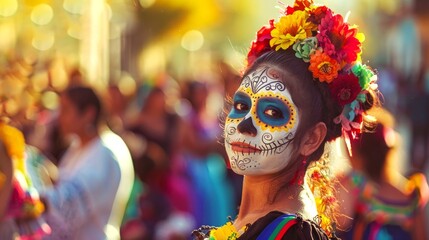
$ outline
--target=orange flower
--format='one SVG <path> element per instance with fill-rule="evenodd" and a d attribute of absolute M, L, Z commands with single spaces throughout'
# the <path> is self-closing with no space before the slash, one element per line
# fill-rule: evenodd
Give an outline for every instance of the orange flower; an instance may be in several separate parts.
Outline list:
<path fill-rule="evenodd" d="M 319 50 L 318 50 L 311 56 L 310 60 L 310 64 L 309 69 L 313 74 L 313 77 L 319 79 L 319 81 L 324 82 L 330 83 L 332 81 L 338 76 L 338 72 L 340 68 L 340 66 L 338 62 L 334 59 L 333 59 L 326 54 Z"/>

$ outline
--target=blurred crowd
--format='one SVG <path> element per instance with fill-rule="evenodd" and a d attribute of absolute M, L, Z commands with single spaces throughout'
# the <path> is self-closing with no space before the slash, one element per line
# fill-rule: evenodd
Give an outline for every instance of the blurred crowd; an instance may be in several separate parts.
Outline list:
<path fill-rule="evenodd" d="M 26 167 L 37 190 L 50 213 L 43 216 L 44 220 L 22 219 L 18 221 L 6 220 L 0 223 L 0 239 L 12 239 L 17 234 L 30 234 L 44 228 L 45 221 L 51 229 L 45 239 L 90 239 L 75 236 L 92 236 L 96 239 L 105 233 L 112 239 L 189 239 L 192 230 L 203 225 L 221 226 L 228 218 L 235 216 L 241 195 L 241 177 L 228 170 L 228 163 L 223 145 L 222 122 L 229 109 L 228 97 L 232 96 L 240 83 L 240 73 L 224 62 L 216 62 L 219 72 L 214 79 L 207 80 L 207 76 L 198 76 L 186 79 L 176 79 L 167 72 L 160 72 L 157 79 L 152 81 L 137 81 L 135 91 L 125 91 L 116 80 L 112 79 L 106 89 L 98 89 L 90 85 L 78 68 L 68 71 L 66 85 L 58 85 L 52 80 L 45 84 L 50 92 L 57 94 L 55 98 L 47 98 L 48 104 L 41 104 L 21 112 L 13 112 L 13 102 L 0 106 L 11 113 L 11 123 L 23 132 L 26 140 Z M 423 186 L 416 205 L 414 201 L 410 204 L 420 211 L 426 207 L 422 204 L 429 196 L 422 176 L 429 176 L 429 20 L 426 12 L 413 11 L 409 5 L 404 5 L 401 11 L 387 21 L 382 23 L 387 33 L 383 42 L 384 59 L 377 62 L 378 82 L 383 100 L 383 114 L 379 114 L 383 126 L 390 129 L 392 134 L 386 137 L 387 132 L 377 132 L 372 146 L 360 146 L 360 152 L 378 152 L 381 147 L 386 147 L 386 151 L 380 156 L 367 156 L 361 153 L 360 158 L 350 159 L 349 171 L 339 177 L 341 183 L 363 199 L 374 197 L 362 194 L 367 182 L 376 183 L 370 187 L 387 190 L 381 193 L 390 202 L 400 201 L 408 206 L 408 195 L 396 189 L 404 189 L 404 179 L 413 179 L 416 188 Z M 19 73 L 26 77 L 37 76 L 36 61 L 23 58 L 0 67 L 12 69 L 15 65 L 15 72 L 4 72 L 1 77 L 6 79 Z M 358 220 L 365 212 L 354 212 L 354 204 L 347 191 L 340 196 L 343 201 L 343 213 Z M 350 222 L 351 218 L 344 218 L 341 223 L 344 229 L 352 226 L 356 227 L 360 222 Z M 10 91 L 15 88 L 2 83 L 1 91 Z M 369 167 L 365 160 L 380 163 Z M 66 225 L 75 232 L 68 232 L 60 225 Z M 429 209 L 420 217 L 429 219 Z M 361 239 L 345 234 L 343 239 Z M 52 107 L 46 107 L 50 102 L 58 102 Z M 35 84 L 31 93 L 39 91 Z M 387 149 L 397 149 L 394 154 Z M 360 178 L 357 183 L 349 180 Z M 24 103 L 15 101 L 18 106 Z"/>
<path fill-rule="evenodd" d="M 184 80 L 179 84 L 170 77 L 163 76 L 161 80 L 152 85 L 142 84 L 133 94 L 125 95 L 117 85 L 111 84 L 106 91 L 99 91 L 87 85 L 81 73 L 76 69 L 70 73 L 68 86 L 58 93 L 59 105 L 54 109 L 41 109 L 33 120 L 13 118 L 12 123 L 23 131 L 28 146 L 26 164 L 34 185 L 49 210 L 54 213 L 43 216 L 52 230 L 47 239 L 58 239 L 91 236 L 97 238 L 104 232 L 109 238 L 134 239 L 187 239 L 194 228 L 203 224 L 220 225 L 229 216 L 233 216 L 240 197 L 240 178 L 227 170 L 222 140 L 221 117 L 224 107 L 219 97 L 239 83 L 239 77 L 231 68 L 223 64 L 223 77 L 216 82 L 208 83 L 196 79 Z M 21 225 L 11 221 L 0 223 L 2 239 L 12 239 L 16 232 L 23 234 Z M 217 108 L 208 108 L 209 100 L 218 102 Z M 24 231 L 24 236 L 38 228 L 32 224 L 28 224 L 32 230 Z M 111 226 L 107 230 L 102 226 Z"/>

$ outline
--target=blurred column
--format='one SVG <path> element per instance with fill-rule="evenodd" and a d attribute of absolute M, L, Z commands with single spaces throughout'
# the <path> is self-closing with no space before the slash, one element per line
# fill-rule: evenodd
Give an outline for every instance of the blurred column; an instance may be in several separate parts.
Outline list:
<path fill-rule="evenodd" d="M 88 0 L 85 7 L 82 24 L 83 31 L 80 52 L 80 57 L 81 67 L 89 83 L 96 88 L 100 90 L 105 88 L 108 82 L 109 70 L 109 30 L 108 7 L 105 0 Z"/>

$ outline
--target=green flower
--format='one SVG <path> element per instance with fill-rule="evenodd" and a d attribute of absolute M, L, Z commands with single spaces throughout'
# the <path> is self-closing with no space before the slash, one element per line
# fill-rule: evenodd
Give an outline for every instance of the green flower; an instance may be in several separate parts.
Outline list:
<path fill-rule="evenodd" d="M 310 37 L 300 41 L 296 42 L 293 46 L 293 50 L 295 51 L 295 56 L 299 58 L 303 59 L 304 62 L 309 62 L 310 60 L 310 55 L 314 53 L 314 52 L 317 48 L 318 42 L 316 37 Z"/>
<path fill-rule="evenodd" d="M 353 74 L 359 78 L 359 83 L 362 89 L 364 90 L 368 88 L 370 83 L 371 78 L 375 75 L 369 68 L 369 67 L 360 63 L 356 63 L 352 68 L 352 70 Z"/>

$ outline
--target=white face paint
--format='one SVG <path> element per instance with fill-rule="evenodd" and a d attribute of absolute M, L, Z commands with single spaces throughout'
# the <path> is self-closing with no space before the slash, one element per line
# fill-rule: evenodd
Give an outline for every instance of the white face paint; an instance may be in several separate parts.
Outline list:
<path fill-rule="evenodd" d="M 244 77 L 243 81 L 234 96 L 234 105 L 226 120 L 225 127 L 225 145 L 232 170 L 238 174 L 245 175 L 260 175 L 274 173 L 283 169 L 289 164 L 292 147 L 289 142 L 294 138 L 299 121 L 297 108 L 293 102 L 290 94 L 283 82 L 279 79 L 279 75 L 275 69 L 266 67 L 260 68 Z"/>

